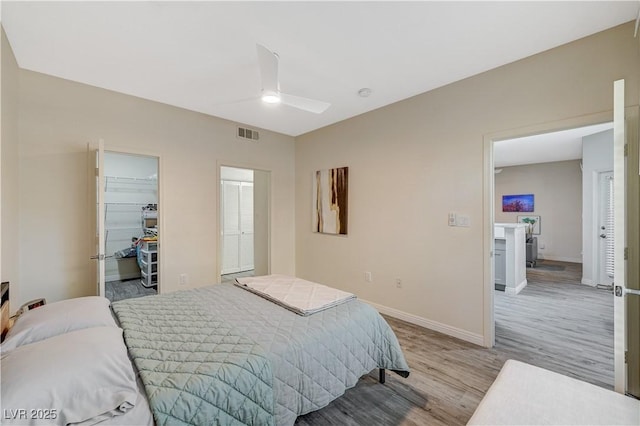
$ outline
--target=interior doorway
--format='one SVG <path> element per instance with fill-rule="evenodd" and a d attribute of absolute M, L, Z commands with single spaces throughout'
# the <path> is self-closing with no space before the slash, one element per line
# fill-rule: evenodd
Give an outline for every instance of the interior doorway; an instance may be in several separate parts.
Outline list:
<path fill-rule="evenodd" d="M 267 275 L 270 269 L 269 264 L 270 255 L 269 250 L 269 204 L 270 172 L 262 170 L 227 166 L 220 166 L 220 245 L 220 268 L 221 282 L 229 282 L 240 276 Z"/>
<path fill-rule="evenodd" d="M 552 157 L 537 154 L 557 154 L 567 150 L 560 142 L 563 132 L 545 133 L 519 138 L 491 141 L 493 177 L 489 203 L 493 220 L 515 226 L 524 221 L 525 236 L 522 243 L 537 241 L 537 262 L 529 263 L 527 249 L 520 250 L 528 257 L 520 260 L 527 265 L 525 284 L 512 293 L 492 289 L 492 319 L 495 335 L 494 346 L 509 353 L 514 358 L 608 388 L 613 389 L 613 296 L 610 292 L 596 288 L 601 280 L 598 273 L 600 267 L 606 270 L 606 257 L 601 257 L 601 218 L 606 212 L 599 203 L 602 189 L 599 181 L 602 171 L 613 167 L 613 133 L 611 124 L 576 128 L 581 134 L 574 142 L 576 150 L 574 156 Z M 514 212 L 502 208 L 502 196 L 529 195 L 533 204 L 526 210 Z M 502 143 L 517 143 L 521 138 L 531 146 L 522 146 L 523 161 L 516 161 L 516 151 L 510 149 L 507 155 L 500 151 Z M 492 279 L 498 283 L 497 260 L 493 261 L 498 245 L 497 233 L 493 246 Z M 522 218 L 535 220 L 533 227 Z M 610 159 L 611 165 L 601 162 Z M 551 148 L 544 145 L 551 141 Z M 606 150 L 611 156 L 602 155 Z"/>
<path fill-rule="evenodd" d="M 614 270 L 614 211 L 613 188 L 614 180 L 613 171 L 598 172 L 598 193 L 596 211 L 598 215 L 596 223 L 598 227 L 598 242 L 596 266 L 597 285 L 607 288 L 612 288 L 613 284 Z"/>
<path fill-rule="evenodd" d="M 108 151 L 104 152 L 104 212 L 105 296 L 112 301 L 157 294 L 158 290 L 160 269 L 160 259 L 158 255 L 158 220 L 159 216 L 158 201 L 158 157 Z"/>

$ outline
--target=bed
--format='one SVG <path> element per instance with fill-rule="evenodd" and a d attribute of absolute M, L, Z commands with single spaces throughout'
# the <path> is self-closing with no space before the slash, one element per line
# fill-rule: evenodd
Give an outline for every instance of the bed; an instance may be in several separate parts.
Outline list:
<path fill-rule="evenodd" d="M 226 424 L 292 425 L 298 416 L 324 407 L 356 384 L 359 378 L 377 368 L 392 370 L 405 377 L 410 373 L 395 335 L 383 318 L 371 306 L 354 299 L 307 316 L 299 315 L 237 286 L 222 284 L 186 291 L 115 302 L 112 307 L 117 323 L 105 315 L 105 298 L 89 298 L 92 306 L 71 309 L 75 299 L 44 306 L 40 316 L 46 319 L 46 331 L 33 332 L 34 321 L 19 319 L 2 346 L 2 392 L 3 424 L 50 424 L 38 410 L 56 410 L 55 423 L 108 424 Z M 53 395 L 33 395 L 30 386 L 54 388 L 74 373 L 82 383 L 74 384 L 76 390 L 96 388 L 96 383 L 105 383 L 117 390 L 115 399 L 94 396 L 87 390 L 85 406 L 96 405 L 95 413 L 60 412 L 69 401 L 62 400 L 57 389 Z M 41 365 L 32 373 L 27 365 L 42 358 L 42 353 L 53 354 L 46 366 Z M 43 384 L 39 376 L 49 374 L 49 365 L 57 366 L 60 373 Z M 50 317 L 64 317 L 59 326 Z M 30 381 L 23 383 L 20 375 L 29 376 Z M 51 306 L 65 304 L 53 313 Z M 99 371 L 86 373 L 85 368 Z M 6 410 L 26 410 L 26 419 L 23 412 Z M 29 316 L 39 313 L 34 309 Z"/>

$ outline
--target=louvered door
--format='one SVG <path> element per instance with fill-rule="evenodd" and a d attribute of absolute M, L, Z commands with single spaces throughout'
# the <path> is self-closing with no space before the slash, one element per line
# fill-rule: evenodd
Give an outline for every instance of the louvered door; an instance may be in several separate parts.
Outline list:
<path fill-rule="evenodd" d="M 604 172 L 599 174 L 599 203 L 600 207 L 599 212 L 598 237 L 599 241 L 599 271 L 598 284 L 609 285 L 613 284 L 614 274 L 614 223 L 613 172 Z"/>

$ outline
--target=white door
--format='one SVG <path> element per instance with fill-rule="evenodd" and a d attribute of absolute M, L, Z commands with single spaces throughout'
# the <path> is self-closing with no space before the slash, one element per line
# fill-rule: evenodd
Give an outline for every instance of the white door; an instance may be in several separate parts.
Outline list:
<path fill-rule="evenodd" d="M 92 143 L 88 144 L 90 162 L 89 170 L 91 181 L 93 181 L 95 186 L 95 191 L 90 191 L 91 195 L 95 195 L 94 201 L 95 213 L 95 238 L 94 253 L 89 257 L 97 262 L 96 273 L 96 294 L 103 297 L 105 296 L 105 229 L 104 176 L 104 142 L 101 138 L 97 143 Z"/>
<path fill-rule="evenodd" d="M 598 174 L 598 276 L 597 284 L 609 286 L 613 284 L 614 274 L 614 204 L 613 200 L 614 184 L 613 172 L 603 172 Z"/>
<path fill-rule="evenodd" d="M 625 132 L 625 119 L 624 80 L 614 81 L 614 183 L 613 187 L 614 209 L 614 275 L 615 279 L 614 286 L 614 384 L 616 392 L 625 393 L 627 388 L 627 373 L 625 360 L 626 342 L 626 307 L 625 303 L 626 283 L 626 262 L 625 257 L 626 237 L 625 233 L 626 219 L 626 179 L 625 146 L 626 141 Z"/>
<path fill-rule="evenodd" d="M 254 268 L 253 254 L 254 236 L 253 221 L 253 183 L 222 180 L 221 184 L 222 232 L 222 263 L 221 274 L 227 274 L 250 270 Z"/>

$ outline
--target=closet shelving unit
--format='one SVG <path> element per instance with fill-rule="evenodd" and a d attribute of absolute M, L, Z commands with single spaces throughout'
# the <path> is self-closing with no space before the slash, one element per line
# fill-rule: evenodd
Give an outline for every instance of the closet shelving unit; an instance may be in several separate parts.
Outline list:
<path fill-rule="evenodd" d="M 141 258 L 140 256 L 141 270 L 141 284 L 145 287 L 151 287 L 157 285 L 158 279 L 158 264 L 157 241 L 142 241 L 143 246 L 140 250 Z"/>
<path fill-rule="evenodd" d="M 141 284 L 145 287 L 149 287 L 156 286 L 158 281 L 158 261 L 157 240 L 143 240 L 141 250 L 140 248 L 141 280 Z M 141 225 L 146 236 L 157 235 L 157 210 L 142 209 L 141 216 Z"/>
<path fill-rule="evenodd" d="M 105 252 L 109 255 L 130 246 L 133 238 L 138 238 L 144 235 L 144 225 L 141 221 L 141 213 L 144 206 L 157 203 L 157 178 L 142 178 L 111 176 L 105 176 Z M 131 279 L 141 277 L 141 271 L 138 267 L 136 258 L 117 259 L 109 257 L 106 266 L 107 281 Z"/>

